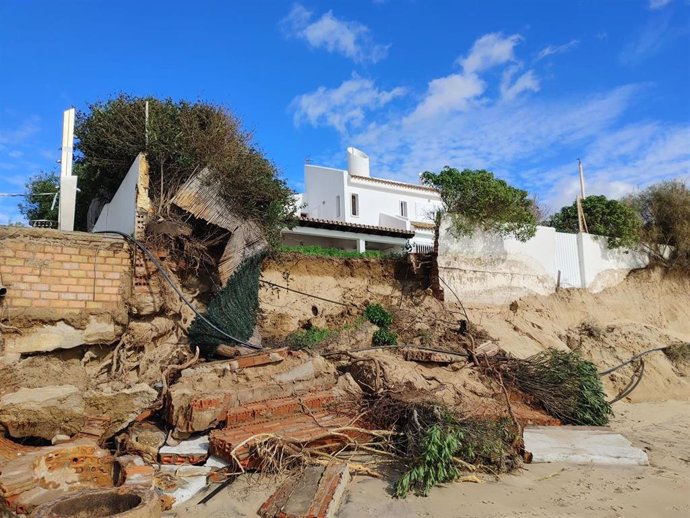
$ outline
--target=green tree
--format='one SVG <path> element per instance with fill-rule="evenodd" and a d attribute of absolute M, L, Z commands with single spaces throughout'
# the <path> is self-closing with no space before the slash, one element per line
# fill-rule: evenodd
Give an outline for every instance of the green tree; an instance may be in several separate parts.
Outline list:
<path fill-rule="evenodd" d="M 277 169 L 254 144 L 251 134 L 242 128 L 239 120 L 223 107 L 207 103 L 136 97 L 121 94 L 117 97 L 90 105 L 87 111 L 78 113 L 75 130 L 77 139 L 75 168 L 81 191 L 77 199 L 77 228 L 85 229 L 88 206 L 94 198 L 110 201 L 138 153 L 146 150 L 150 168 L 150 194 L 155 208 L 163 218 L 170 210 L 170 201 L 180 186 L 195 173 L 208 166 L 213 172 L 211 180 L 219 186 L 229 211 L 262 224 L 270 241 L 276 243 L 281 230 L 290 219 L 294 209 L 292 193 L 284 181 L 279 178 Z M 147 100 L 149 104 L 148 132 L 146 122 L 145 107 Z"/>
<path fill-rule="evenodd" d="M 58 218 L 58 204 L 53 208 L 54 193 L 57 193 L 59 189 L 59 179 L 58 175 L 52 172 L 41 172 L 31 177 L 25 187 L 25 191 L 26 195 L 23 202 L 19 202 L 19 210 L 27 220 L 47 220 L 56 221 Z"/>
<path fill-rule="evenodd" d="M 607 237 L 609 246 L 613 248 L 634 246 L 639 243 L 641 219 L 636 212 L 630 205 L 618 200 L 608 199 L 604 195 L 586 196 L 582 202 L 582 206 L 589 233 Z M 564 207 L 547 221 L 548 225 L 554 227 L 558 232 L 579 233 L 577 206 L 574 202 L 571 206 Z"/>
<path fill-rule="evenodd" d="M 683 181 L 666 181 L 652 185 L 639 193 L 629 196 L 625 201 L 636 210 L 642 220 L 641 239 L 645 247 L 657 259 L 671 266 L 690 268 L 690 190 Z"/>
<path fill-rule="evenodd" d="M 478 229 L 507 236 L 512 235 L 523 242 L 534 236 L 536 229 L 538 210 L 534 201 L 530 199 L 527 192 L 511 186 L 503 180 L 496 178 L 492 172 L 484 170 L 472 170 L 466 169 L 462 171 L 446 166 L 439 173 L 425 172 L 421 175 L 422 182 L 439 190 L 445 211 L 452 216 L 454 230 L 461 235 L 468 235 Z"/>

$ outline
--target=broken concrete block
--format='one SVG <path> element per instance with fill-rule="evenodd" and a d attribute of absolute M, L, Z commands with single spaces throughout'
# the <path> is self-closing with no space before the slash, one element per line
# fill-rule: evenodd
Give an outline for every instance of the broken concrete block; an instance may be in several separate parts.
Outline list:
<path fill-rule="evenodd" d="M 65 385 L 34 388 L 21 388 L 0 398 L 0 422 L 12 437 L 40 437 L 50 441 L 57 434 L 73 435 L 82 429 L 92 415 L 106 415 L 111 419 L 104 434 L 106 438 L 121 430 L 134 420 L 144 409 L 153 405 L 158 395 L 156 391 L 145 384 L 138 384 L 124 390 L 114 391 L 108 387 L 103 389 L 83 391 L 72 385 Z"/>
<path fill-rule="evenodd" d="M 299 478 L 286 481 L 259 509 L 258 514 L 264 518 L 331 518 L 335 517 L 350 478 L 349 472 L 346 463 L 332 462 L 325 466 L 309 466 L 304 470 Z"/>
<path fill-rule="evenodd" d="M 624 436 L 604 427 L 574 426 L 561 426 L 557 427 L 543 426 L 525 427 L 524 434 L 525 449 L 532 453 L 532 463 L 559 462 L 568 462 L 578 464 L 622 465 L 648 465 L 649 461 L 646 453 L 642 450 L 633 446 Z"/>
<path fill-rule="evenodd" d="M 139 455 L 148 462 L 156 463 L 158 459 L 158 452 L 165 442 L 166 436 L 165 432 L 153 424 L 148 422 L 135 422 L 129 427 L 125 433 L 118 437 L 122 448 L 130 454 Z"/>
<path fill-rule="evenodd" d="M 113 477 L 114 459 L 110 452 L 97 446 L 93 441 L 82 439 L 70 443 L 33 449 L 7 462 L 0 472 L 0 496 L 8 507 L 20 514 L 27 514 L 35 507 L 44 503 L 53 501 L 69 491 L 86 488 L 113 487 Z"/>
<path fill-rule="evenodd" d="M 8 353 L 27 353 L 51 351 L 57 349 L 66 349 L 88 344 L 108 344 L 116 340 L 123 333 L 123 327 L 115 322 L 110 314 L 105 313 L 100 315 L 91 315 L 83 328 L 77 328 L 61 320 L 52 324 L 39 325 L 23 329 L 21 334 L 6 334 L 4 350 Z"/>
<path fill-rule="evenodd" d="M 282 362 L 234 372 L 224 367 L 213 366 L 210 369 L 202 364 L 198 368 L 188 369 L 178 381 L 168 391 L 166 402 L 167 419 L 178 435 L 205 431 L 222 423 L 230 409 L 257 402 L 278 398 L 300 396 L 313 392 L 332 388 L 336 384 L 337 374 L 334 367 L 321 357 L 303 358 L 289 356 Z M 229 362 L 213 362 L 216 364 Z"/>
<path fill-rule="evenodd" d="M 154 491 L 131 487 L 123 487 L 107 490 L 89 490 L 67 495 L 55 501 L 37 508 L 32 517 L 37 518 L 53 518 L 63 516 L 77 517 L 114 516 L 121 518 L 159 518 L 161 514 L 161 504 L 158 496 Z"/>
<path fill-rule="evenodd" d="M 460 361 L 464 359 L 457 355 L 437 352 L 423 349 L 409 348 L 403 348 L 401 352 L 405 360 L 426 363 L 448 364 Z"/>

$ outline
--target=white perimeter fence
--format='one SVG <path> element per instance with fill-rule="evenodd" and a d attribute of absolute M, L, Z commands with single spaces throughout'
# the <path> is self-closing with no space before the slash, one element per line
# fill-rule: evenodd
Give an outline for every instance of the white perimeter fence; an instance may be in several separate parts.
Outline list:
<path fill-rule="evenodd" d="M 575 234 L 560 233 L 549 227 L 537 227 L 536 235 L 527 242 L 484 233 L 458 237 L 450 229 L 450 220 L 446 217 L 440 225 L 438 264 L 440 278 L 462 299 L 463 303 L 504 304 L 521 297 L 532 294 L 546 295 L 554 292 L 558 286 L 562 288 L 583 288 L 597 292 L 621 282 L 631 270 L 646 267 L 649 261 L 647 254 L 636 250 L 608 248 L 606 238 L 585 233 Z M 446 293 L 447 300 L 453 300 L 453 293 Z"/>

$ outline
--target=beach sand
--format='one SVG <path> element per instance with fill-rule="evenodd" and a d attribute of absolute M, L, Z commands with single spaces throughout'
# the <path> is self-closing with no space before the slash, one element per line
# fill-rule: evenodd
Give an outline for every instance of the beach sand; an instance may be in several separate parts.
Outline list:
<path fill-rule="evenodd" d="M 451 518 L 520 517 L 690 517 L 690 400 L 640 403 L 618 403 L 614 408 L 616 415 L 611 424 L 612 429 L 625 435 L 634 445 L 648 451 L 650 466 L 613 467 L 559 463 L 526 465 L 524 469 L 496 478 L 484 476 L 485 483 L 455 483 L 432 489 L 428 497 L 411 496 L 404 500 L 393 499 L 390 495 L 390 482 L 366 477 L 354 477 L 338 514 L 339 518 L 382 517 L 402 518 L 415 517 Z M 234 484 L 216 496 L 207 505 L 183 504 L 175 511 L 175 516 L 224 517 L 255 517 L 257 509 L 277 485 L 277 480 L 241 477 Z M 201 493 L 193 501 L 202 499 Z"/>

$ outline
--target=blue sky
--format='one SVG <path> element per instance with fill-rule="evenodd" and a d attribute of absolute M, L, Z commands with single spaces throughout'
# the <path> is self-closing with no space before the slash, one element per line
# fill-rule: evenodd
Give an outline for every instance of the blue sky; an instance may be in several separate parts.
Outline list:
<path fill-rule="evenodd" d="M 79 108 L 118 93 L 207 100 L 225 105 L 240 117 L 264 152 L 276 163 L 293 188 L 300 190 L 304 160 L 344 168 L 346 146 L 357 145 L 371 156 L 373 175 L 412 181 L 424 170 L 437 170 L 446 165 L 462 168 L 485 168 L 537 195 L 542 204 L 553 211 L 572 201 L 577 190 L 577 157 L 583 158 L 589 193 L 602 193 L 616 197 L 664 178 L 690 178 L 690 0 L 496 0 L 468 1 L 356 0 L 324 2 L 237 1 L 56 1 L 0 0 L 0 192 L 21 192 L 28 177 L 41 170 L 58 170 L 62 110 L 72 106 Z M 15 199 L 0 198 L 0 224 L 19 219 Z"/>

